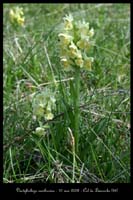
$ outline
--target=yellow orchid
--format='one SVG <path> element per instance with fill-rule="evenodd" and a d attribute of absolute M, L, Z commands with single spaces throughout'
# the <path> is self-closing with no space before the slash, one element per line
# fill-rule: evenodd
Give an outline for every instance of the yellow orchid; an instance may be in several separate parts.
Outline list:
<path fill-rule="evenodd" d="M 64 26 L 65 30 L 71 30 L 73 27 L 73 23 L 72 25 L 73 19 L 72 15 L 68 15 L 63 18 L 64 20 Z"/>
<path fill-rule="evenodd" d="M 52 110 L 55 108 L 55 104 L 56 100 L 54 95 L 50 90 L 46 89 L 46 90 L 40 93 L 35 96 L 32 104 L 33 108 L 33 113 L 36 117 L 40 118 L 43 117 L 48 120 L 53 118 Z"/>
<path fill-rule="evenodd" d="M 71 70 L 70 63 L 70 62 L 66 57 L 62 57 L 61 60 L 61 64 L 63 65 L 64 69 L 64 70 L 68 71 Z"/>
<path fill-rule="evenodd" d="M 71 57 L 72 55 L 72 57 L 76 56 L 76 55 L 78 51 L 78 49 L 76 45 L 72 42 L 69 46 L 69 56 Z"/>
<path fill-rule="evenodd" d="M 24 25 L 24 23 L 25 19 L 21 17 L 20 16 L 17 20 L 18 24 L 22 26 Z"/>
<path fill-rule="evenodd" d="M 94 33 L 94 29 L 92 27 L 88 34 L 90 37 L 93 37 Z"/>
<path fill-rule="evenodd" d="M 54 116 L 51 112 L 47 112 L 45 115 L 45 118 L 48 120 L 52 120 Z"/>
<path fill-rule="evenodd" d="M 89 23 L 88 23 L 83 20 L 84 21 L 78 21 L 76 24 L 79 34 L 80 33 L 84 35 L 88 35 L 89 27 Z"/>
<path fill-rule="evenodd" d="M 68 34 L 61 33 L 57 36 L 59 36 L 61 44 L 66 45 L 68 45 L 72 40 L 73 39 L 72 36 L 68 35 Z"/>
<path fill-rule="evenodd" d="M 84 62 L 85 69 L 92 71 L 91 70 L 92 62 L 94 62 L 94 58 L 92 57 L 86 57 L 85 61 Z"/>
<path fill-rule="evenodd" d="M 82 49 L 86 49 L 90 47 L 90 40 L 88 36 L 86 36 L 82 35 L 80 40 L 77 42 L 77 46 Z"/>
<path fill-rule="evenodd" d="M 75 60 L 76 65 L 79 66 L 80 66 L 81 69 L 83 67 L 83 64 L 84 62 L 82 58 L 79 58 Z"/>
<path fill-rule="evenodd" d="M 44 112 L 44 111 L 43 107 L 38 104 L 39 105 L 34 106 L 33 111 L 34 115 L 38 117 L 39 117 L 43 116 Z"/>
<path fill-rule="evenodd" d="M 10 19 L 12 23 L 16 23 L 21 26 L 23 26 L 25 21 L 23 10 L 23 8 L 17 7 L 13 9 L 10 9 L 9 14 Z"/>
<path fill-rule="evenodd" d="M 94 34 L 94 30 L 92 27 L 90 30 L 89 25 L 89 23 L 84 21 L 85 20 L 76 22 L 73 18 L 72 15 L 67 15 L 69 16 L 64 17 L 64 25 L 61 33 L 58 35 L 60 39 L 60 48 L 61 62 L 64 67 L 64 69 L 68 71 L 74 69 L 77 65 L 77 67 L 90 70 L 91 68 L 92 59 L 88 58 L 89 51 L 92 44 L 91 38 L 92 38 Z"/>

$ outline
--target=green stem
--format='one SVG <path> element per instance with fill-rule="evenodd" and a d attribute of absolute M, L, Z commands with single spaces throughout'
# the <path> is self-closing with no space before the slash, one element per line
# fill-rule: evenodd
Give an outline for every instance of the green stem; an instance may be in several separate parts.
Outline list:
<path fill-rule="evenodd" d="M 72 183 L 74 183 L 75 179 L 75 169 L 76 165 L 75 152 L 75 145 L 74 143 L 72 148 L 73 156 L 73 172 Z"/>
<path fill-rule="evenodd" d="M 74 91 L 75 89 L 74 94 L 74 106 L 73 104 L 74 108 L 74 130 L 75 146 L 75 150 L 76 154 L 78 154 L 78 150 L 79 136 L 79 128 L 80 114 L 80 110 L 79 106 L 80 102 L 79 99 L 80 101 L 80 69 L 76 68 L 78 69 L 75 69 L 75 82 Z"/>

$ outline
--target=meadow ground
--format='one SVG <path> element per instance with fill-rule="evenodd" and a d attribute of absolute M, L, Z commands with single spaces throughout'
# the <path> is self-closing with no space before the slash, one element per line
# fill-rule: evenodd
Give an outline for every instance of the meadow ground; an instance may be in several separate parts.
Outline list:
<path fill-rule="evenodd" d="M 4 65 L 3 84 L 4 105 L 3 136 L 4 143 L 3 160 L 3 181 L 6 183 L 35 183 L 39 182 L 60 183 L 96 183 L 100 182 L 107 183 L 126 183 L 130 182 L 130 4 L 18 4 L 4 4 L 3 7 L 4 16 L 3 20 L 4 26 L 4 56 L 3 61 Z M 63 17 L 71 12 L 75 20 L 80 20 L 85 19 L 95 31 L 94 38 L 94 45 L 91 50 L 94 60 L 91 72 L 82 70 L 81 73 L 80 100 L 79 141 L 78 145 L 79 153 L 75 154 L 72 149 L 70 133 L 73 129 L 74 124 L 73 119 L 74 114 L 72 106 L 72 98 L 70 94 L 70 86 L 73 81 L 73 73 L 64 71 L 60 63 L 58 34 L 60 30 Z M 42 119 L 42 123 L 46 125 L 45 133 L 40 136 L 35 133 L 35 128 L 39 126 L 33 115 L 32 102 L 35 94 L 49 87 L 54 88 L 53 77 L 58 81 L 58 85 L 56 89 L 57 97 L 53 120 L 48 120 Z M 22 7 L 24 12 L 25 20 L 24 26 L 17 27 L 12 24 L 9 17 L 9 10 L 17 6 Z"/>

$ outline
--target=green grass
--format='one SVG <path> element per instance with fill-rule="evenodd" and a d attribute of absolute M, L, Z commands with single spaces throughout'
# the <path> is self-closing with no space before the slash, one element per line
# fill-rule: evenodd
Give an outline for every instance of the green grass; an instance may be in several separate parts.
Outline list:
<path fill-rule="evenodd" d="M 4 100 L 4 131 L 3 136 L 4 140 L 3 177 L 3 182 L 28 183 L 46 182 L 51 183 L 68 183 L 72 182 L 81 183 L 87 182 L 92 183 L 104 182 L 105 183 L 130 183 L 130 97 L 129 90 L 130 92 L 130 4 L 124 4 L 36 4 L 19 4 L 24 9 L 25 17 L 25 27 L 19 27 L 15 30 L 9 19 L 9 12 L 10 8 L 19 5 L 17 4 L 4 4 L 4 16 L 3 20 L 4 26 L 4 72 L 3 76 Z M 79 154 L 77 155 L 72 147 L 70 134 L 76 126 L 73 118 L 74 114 L 72 106 L 71 87 L 74 75 L 70 72 L 64 72 L 60 64 L 59 54 L 58 35 L 63 16 L 71 12 L 76 20 L 84 19 L 89 22 L 95 31 L 94 39 L 95 44 L 90 53 L 95 59 L 91 73 L 84 71 L 81 72 L 80 91 L 80 102 L 79 143 L 78 148 Z M 35 129 L 39 123 L 34 119 L 32 111 L 32 102 L 34 93 L 45 90 L 45 87 L 51 87 L 54 91 L 53 76 L 59 83 L 57 89 L 57 94 L 56 109 L 54 113 L 54 119 L 48 121 L 42 120 L 43 124 L 48 125 L 45 136 L 40 137 L 34 134 Z"/>

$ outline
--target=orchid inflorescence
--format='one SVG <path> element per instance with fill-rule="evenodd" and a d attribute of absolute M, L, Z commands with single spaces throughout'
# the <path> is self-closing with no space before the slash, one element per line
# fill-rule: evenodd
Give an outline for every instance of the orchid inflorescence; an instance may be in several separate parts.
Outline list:
<path fill-rule="evenodd" d="M 24 16 L 23 8 L 18 7 L 14 7 L 16 8 L 10 9 L 9 16 L 12 23 L 18 25 L 23 26 L 24 24 L 25 19 Z"/>
<path fill-rule="evenodd" d="M 89 26 L 89 23 L 84 21 L 74 21 L 72 15 L 68 15 L 63 18 L 64 20 L 63 27 L 62 31 L 58 36 L 60 40 L 60 59 L 63 66 L 65 70 L 70 71 L 70 70 L 74 70 L 75 67 L 83 68 L 84 69 L 91 70 L 91 66 L 94 59 L 93 57 L 89 57 L 88 54 L 89 51 L 91 46 L 92 46 L 92 41 L 91 39 L 94 34 L 94 30 L 92 27 L 90 30 Z"/>
<path fill-rule="evenodd" d="M 54 116 L 52 112 L 55 108 L 55 104 L 56 100 L 54 95 L 55 94 L 51 92 L 49 88 L 48 90 L 47 87 L 43 92 L 36 94 L 36 96 L 34 97 L 32 105 L 33 109 L 33 114 L 37 119 L 41 119 L 39 118 L 44 117 L 44 119 L 49 120 L 53 119 Z"/>

